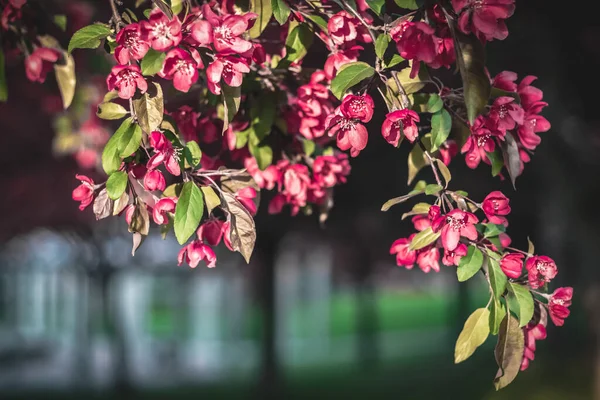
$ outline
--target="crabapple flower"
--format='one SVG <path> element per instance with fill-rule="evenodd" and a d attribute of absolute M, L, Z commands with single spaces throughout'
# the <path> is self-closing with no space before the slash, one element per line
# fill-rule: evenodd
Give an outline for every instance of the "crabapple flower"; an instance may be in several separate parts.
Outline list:
<path fill-rule="evenodd" d="M 169 51 L 166 56 L 162 67 L 158 74 L 161 77 L 169 80 L 173 80 L 173 84 L 176 89 L 182 92 L 188 92 L 192 85 L 198 81 L 198 69 L 203 68 L 203 64 L 198 52 L 194 49 L 192 49 L 188 52 L 180 48 L 176 48 Z"/>
<path fill-rule="evenodd" d="M 550 316 L 553 322 L 557 326 L 563 326 L 564 320 L 569 316 L 570 312 L 568 308 L 571 304 L 573 293 L 573 287 L 563 287 L 555 290 L 549 298 L 548 304 L 548 308 Z"/>
<path fill-rule="evenodd" d="M 204 5 L 203 10 L 203 15 L 206 21 L 200 21 L 193 25 L 191 29 L 191 36 L 199 43 L 203 45 L 212 43 L 216 51 L 221 54 L 234 53 L 242 54 L 252 49 L 252 43 L 240 37 L 243 33 L 249 29 L 249 20 L 256 18 L 257 14 L 249 13 L 243 16 L 237 15 L 226 15 L 222 17 L 217 16 L 208 5 Z"/>
<path fill-rule="evenodd" d="M 504 255 L 500 261 L 500 268 L 508 278 L 515 279 L 519 278 L 522 272 L 524 255 L 520 253 L 511 253 Z"/>
<path fill-rule="evenodd" d="M 159 225 L 168 224 L 168 213 L 173 213 L 175 210 L 177 198 L 171 197 L 165 197 L 157 201 L 152 211 L 152 214 L 154 222 Z"/>
<path fill-rule="evenodd" d="M 160 171 L 155 169 L 147 172 L 144 176 L 144 180 L 143 181 L 145 189 L 149 191 L 157 191 L 155 190 L 163 191 L 166 187 L 166 183 L 165 179 L 163 175 Z"/>
<path fill-rule="evenodd" d="M 542 340 L 546 338 L 547 334 L 546 327 L 541 324 L 537 324 L 530 322 L 524 329 L 524 351 L 523 358 L 520 369 L 522 372 L 528 368 L 530 361 L 534 360 L 536 347 L 535 340 Z"/>
<path fill-rule="evenodd" d="M 516 130 L 520 141 L 525 149 L 534 150 L 541 142 L 541 138 L 535 133 L 545 132 L 549 130 L 551 126 L 547 119 L 538 114 L 548 104 L 544 102 L 537 102 L 526 111 L 524 118 L 523 124 Z"/>
<path fill-rule="evenodd" d="M 510 92 L 517 92 L 517 86 L 515 82 L 518 77 L 516 73 L 511 71 L 503 71 L 496 75 L 492 80 L 492 86 L 496 88 L 504 90 Z"/>
<path fill-rule="evenodd" d="M 117 65 L 112 68 L 111 72 L 108 76 L 106 81 L 109 92 L 117 88 L 118 92 L 118 96 L 123 99 L 129 99 L 134 96 L 136 89 L 139 89 L 142 94 L 147 91 L 148 85 L 141 73 L 140 67 L 137 65 Z"/>
<path fill-rule="evenodd" d="M 244 165 L 248 172 L 252 177 L 259 187 L 269 190 L 272 190 L 280 179 L 281 177 L 281 171 L 274 165 L 270 165 L 263 171 L 259 169 L 256 159 L 253 157 L 247 157 L 244 161 Z"/>
<path fill-rule="evenodd" d="M 149 43 L 154 50 L 163 51 L 176 46 L 182 41 L 182 25 L 176 15 L 170 20 L 159 8 L 155 8 L 149 16 L 148 21 L 141 21 L 141 28 L 142 38 Z"/>
<path fill-rule="evenodd" d="M 181 249 L 178 255 L 178 266 L 185 262 L 192 268 L 196 268 L 201 261 L 205 261 L 208 268 L 214 268 L 216 265 L 216 255 L 210 246 L 203 243 L 198 240 L 194 240 L 186 246 Z"/>
<path fill-rule="evenodd" d="M 355 119 L 347 116 L 338 108 L 335 113 L 327 118 L 326 124 L 328 127 L 330 137 L 336 136 L 338 148 L 342 150 L 350 150 L 351 157 L 355 157 L 366 147 L 368 140 L 368 132 L 365 126 Z"/>
<path fill-rule="evenodd" d="M 410 244 L 415 234 L 412 234 L 410 237 L 397 239 L 391 246 L 390 250 L 390 254 L 396 255 L 396 262 L 398 266 L 404 266 L 408 269 L 412 269 L 416 261 L 417 257 L 417 251 L 409 249 Z"/>
<path fill-rule="evenodd" d="M 555 277 L 558 271 L 555 262 L 550 257 L 544 256 L 532 256 L 526 260 L 526 267 L 528 274 L 528 278 L 529 284 L 532 289 L 538 289 Z"/>
<path fill-rule="evenodd" d="M 246 208 L 251 215 L 255 215 L 257 210 L 256 204 L 254 200 L 256 198 L 257 194 L 256 190 L 251 187 L 247 187 L 237 191 L 235 194 L 235 198 Z"/>
<path fill-rule="evenodd" d="M 335 77 L 337 73 L 341 68 L 343 66 L 349 63 L 357 61 L 359 54 L 359 50 L 363 50 L 362 46 L 355 45 L 348 48 L 334 50 L 332 54 L 326 60 L 323 68 L 326 76 L 327 80 L 331 80 Z"/>
<path fill-rule="evenodd" d="M 397 110 L 387 114 L 385 120 L 382 125 L 381 131 L 383 136 L 387 142 L 396 147 L 398 146 L 403 136 L 404 136 L 412 143 L 414 143 L 418 136 L 418 128 L 416 123 L 420 121 L 419 115 L 413 110 L 404 109 L 402 110 Z"/>
<path fill-rule="evenodd" d="M 465 237 L 471 240 L 477 240 L 477 232 L 475 225 L 480 220 L 473 214 L 459 209 L 455 209 L 444 215 L 437 216 L 432 223 L 432 228 L 434 232 L 441 232 L 442 244 L 445 250 L 452 251 L 457 248 L 461 236 Z M 430 207 L 430 214 L 432 207 Z"/>
<path fill-rule="evenodd" d="M 439 157 L 446 166 L 448 166 L 453 158 L 458 154 L 458 145 L 455 141 L 450 139 L 446 141 L 440 146 L 439 151 Z"/>
<path fill-rule="evenodd" d="M 146 41 L 142 39 L 141 26 L 137 23 L 131 23 L 120 30 L 116 37 L 117 48 L 116 46 L 114 53 L 115 58 L 119 64 L 124 65 L 128 64 L 132 60 L 141 60 L 149 50 L 150 46 Z"/>
<path fill-rule="evenodd" d="M 428 216 L 423 214 L 419 214 L 419 215 L 414 216 L 411 220 L 415 229 L 416 230 L 420 232 L 430 227 L 431 227 L 431 222 Z"/>
<path fill-rule="evenodd" d="M 345 96 L 340 107 L 342 114 L 346 117 L 356 119 L 364 123 L 369 122 L 373 116 L 374 104 L 373 99 L 368 95 L 361 96 L 349 94 L 350 95 Z"/>
<path fill-rule="evenodd" d="M 197 231 L 197 235 L 200 241 L 208 244 L 212 246 L 215 246 L 219 244 L 224 233 L 223 225 L 224 226 L 223 221 L 213 217 L 212 217 L 204 223 L 199 227 Z"/>
<path fill-rule="evenodd" d="M 95 189 L 94 181 L 88 177 L 83 175 L 76 175 L 76 179 L 80 180 L 81 184 L 73 190 L 72 195 L 72 199 L 80 202 L 79 209 L 84 210 L 88 206 L 94 201 L 94 193 Z"/>
<path fill-rule="evenodd" d="M 482 208 L 486 216 L 491 223 L 498 224 L 507 224 L 506 218 L 502 217 L 509 214 L 511 210 L 509 203 L 509 199 L 500 191 L 493 191 L 486 196 L 482 203 Z"/>
<path fill-rule="evenodd" d="M 326 188 L 330 188 L 340 183 L 345 183 L 347 175 L 349 175 L 351 168 L 346 154 L 340 153 L 333 156 L 316 156 L 313 163 L 313 175 L 318 185 Z"/>
<path fill-rule="evenodd" d="M 229 87 L 237 87 L 241 86 L 243 79 L 243 74 L 251 71 L 246 61 L 242 59 L 230 56 L 217 56 L 214 61 L 210 64 L 206 70 L 208 87 L 211 92 L 217 95 L 221 93 L 220 83 L 222 79 Z"/>
<path fill-rule="evenodd" d="M 411 79 L 418 75 L 421 60 L 427 63 L 433 63 L 436 59 L 438 46 L 437 45 L 437 39 L 434 35 L 435 31 L 431 26 L 423 22 L 411 22 L 407 21 L 400 24 L 401 26 L 396 30 L 392 31 L 392 37 L 396 43 L 399 54 L 405 59 L 412 60 L 412 68 L 410 74 Z"/>
<path fill-rule="evenodd" d="M 514 0 L 452 0 L 452 4 L 455 12 L 459 13 L 458 25 L 460 30 L 467 34 L 473 33 L 482 41 L 490 41 L 494 39 L 504 40 L 508 35 L 508 30 L 504 20 L 510 17 L 514 12 L 515 7 Z"/>
<path fill-rule="evenodd" d="M 491 125 L 490 120 L 482 116 L 478 116 L 471 128 L 471 134 L 461 149 L 461 153 L 465 154 L 465 160 L 468 167 L 474 169 L 478 166 L 481 161 L 489 163 L 489 161 L 486 153 L 490 153 L 494 151 L 495 147 L 495 143 L 492 137 L 497 136 L 499 137 L 504 136 L 501 131 L 497 130 Z"/>
<path fill-rule="evenodd" d="M 416 262 L 419 267 L 423 272 L 428 273 L 432 270 L 438 273 L 440 269 L 439 262 L 440 255 L 439 253 L 439 249 L 435 247 L 430 248 L 421 250 L 417 256 Z"/>
<path fill-rule="evenodd" d="M 54 49 L 42 47 L 37 47 L 25 60 L 25 71 L 28 79 L 33 82 L 43 83 L 45 80 L 48 73 L 52 70 L 54 65 L 58 60 L 60 56 L 60 52 Z"/>
<path fill-rule="evenodd" d="M 155 131 L 150 134 L 150 146 L 154 149 L 155 153 L 150 159 L 147 164 L 148 171 L 155 169 L 163 162 L 168 172 L 178 177 L 181 173 L 179 162 L 179 156 L 175 151 L 170 141 L 160 132 Z"/>
<path fill-rule="evenodd" d="M 445 250 L 444 255 L 442 261 L 444 265 L 451 266 L 458 266 L 461 258 L 467 255 L 468 251 L 468 247 L 463 243 L 459 243 L 457 247 L 452 251 Z"/>
<path fill-rule="evenodd" d="M 489 113 L 489 117 L 497 126 L 499 130 L 504 131 L 514 129 L 516 125 L 523 125 L 524 111 L 522 107 L 516 103 L 514 98 L 506 96 L 502 96 L 495 99 L 492 105 Z"/>

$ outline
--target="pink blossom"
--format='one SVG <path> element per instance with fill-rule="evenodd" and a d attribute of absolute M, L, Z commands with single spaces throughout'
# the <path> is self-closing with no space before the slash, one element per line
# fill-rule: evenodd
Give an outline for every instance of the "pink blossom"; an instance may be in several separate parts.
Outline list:
<path fill-rule="evenodd" d="M 397 110 L 387 114 L 385 120 L 382 125 L 381 132 L 386 141 L 396 147 L 398 146 L 402 137 L 405 136 L 413 144 L 418 137 L 418 128 L 416 123 L 420 121 L 419 115 L 415 111 L 407 109 Z"/>
<path fill-rule="evenodd" d="M 223 221 L 213 217 L 211 217 L 204 223 L 199 227 L 197 231 L 197 235 L 200 241 L 208 244 L 212 246 L 215 246 L 219 244 L 224 233 L 223 225 L 224 225 Z"/>
<path fill-rule="evenodd" d="M 457 248 L 461 236 L 469 239 L 473 241 L 477 239 L 478 234 L 475 225 L 480 220 L 472 213 L 463 211 L 459 209 L 455 209 L 443 216 L 436 217 L 432 224 L 432 228 L 435 233 L 441 231 L 442 244 L 445 250 L 452 251 Z"/>
<path fill-rule="evenodd" d="M 272 190 L 281 177 L 281 173 L 279 169 L 274 165 L 270 165 L 263 171 L 260 170 L 256 161 L 255 157 L 247 157 L 244 161 L 244 165 L 248 172 L 253 178 L 260 188 L 263 188 L 268 190 Z"/>
<path fill-rule="evenodd" d="M 154 50 L 163 51 L 176 46 L 182 41 L 182 25 L 176 15 L 170 20 L 159 8 L 155 8 L 151 13 L 147 21 L 141 21 L 141 28 L 142 38 L 149 43 Z"/>
<path fill-rule="evenodd" d="M 373 115 L 374 105 L 373 99 L 368 95 L 359 96 L 350 94 L 343 98 L 340 108 L 343 115 L 348 118 L 357 119 L 362 122 L 365 123 L 370 121 Z"/>
<path fill-rule="evenodd" d="M 110 91 L 116 89 L 118 90 L 118 96 L 123 99 L 129 99 L 134 96 L 136 89 L 139 89 L 142 94 L 147 91 L 148 85 L 141 73 L 140 66 L 133 64 L 135 65 L 118 65 L 113 67 L 106 80 L 108 89 Z"/>
<path fill-rule="evenodd" d="M 335 49 L 332 54 L 330 54 L 325 63 L 323 68 L 326 76 L 327 80 L 333 79 L 341 68 L 343 66 L 349 63 L 358 61 L 359 50 L 364 50 L 362 46 L 355 45 L 348 48 L 339 49 Z"/>
<path fill-rule="evenodd" d="M 423 272 L 428 273 L 432 270 L 439 272 L 440 268 L 439 264 L 439 260 L 440 256 L 438 248 L 434 247 L 429 247 L 431 248 L 421 250 L 417 256 L 417 264 Z"/>
<path fill-rule="evenodd" d="M 229 87 L 237 87 L 241 86 L 243 79 L 243 74 L 251 71 L 246 61 L 242 59 L 230 56 L 217 56 L 213 62 L 208 67 L 206 71 L 208 87 L 213 94 L 221 94 L 221 85 L 220 87 L 221 78 Z"/>
<path fill-rule="evenodd" d="M 541 138 L 535 133 L 545 132 L 549 130 L 551 126 L 547 119 L 538 114 L 548 104 L 544 102 L 537 102 L 526 111 L 523 123 L 517 130 L 518 137 L 521 143 L 526 149 L 533 150 L 541 143 Z"/>
<path fill-rule="evenodd" d="M 186 142 L 189 141 L 198 141 L 197 126 L 199 114 L 194 111 L 191 107 L 187 105 L 183 105 L 174 112 L 168 113 L 175 121 L 179 130 Z"/>
<path fill-rule="evenodd" d="M 412 269 L 416 261 L 417 257 L 417 251 L 408 249 L 410 244 L 415 235 L 416 234 L 412 234 L 409 238 L 401 238 L 396 240 L 391 246 L 390 250 L 390 254 L 396 255 L 396 262 L 398 266 L 404 266 L 408 269 Z"/>
<path fill-rule="evenodd" d="M 350 166 L 347 155 L 343 153 L 332 156 L 316 156 L 313 163 L 313 174 L 316 181 L 321 187 L 330 188 L 340 183 L 345 183 L 347 175 L 349 175 L 351 167 Z"/>
<path fill-rule="evenodd" d="M 500 267 L 506 276 L 512 279 L 516 279 L 520 277 L 522 272 L 524 255 L 520 253 L 509 253 L 504 255 L 500 261 Z"/>
<path fill-rule="evenodd" d="M 73 190 L 72 195 L 72 199 L 80 202 L 79 209 L 84 210 L 88 206 L 94 201 L 94 193 L 95 189 L 94 181 L 86 176 L 82 175 L 76 175 L 76 178 L 81 181 L 81 184 Z"/>
<path fill-rule="evenodd" d="M 496 147 L 492 137 L 501 137 L 503 136 L 502 132 L 495 129 L 492 122 L 488 119 L 480 115 L 477 118 L 471 128 L 471 134 L 461 149 L 461 153 L 466 153 L 465 160 L 468 167 L 472 169 L 476 168 L 482 160 L 486 163 L 490 163 L 486 153 L 492 153 Z"/>
<path fill-rule="evenodd" d="M 509 71 L 503 71 L 496 75 L 492 80 L 492 86 L 497 88 L 503 90 L 510 92 L 517 92 L 517 86 L 515 82 L 518 77 L 516 73 Z"/>
<path fill-rule="evenodd" d="M 538 78 L 534 76 L 530 75 L 522 79 L 518 86 L 516 91 L 519 95 L 521 102 L 522 107 L 526 110 L 528 110 L 543 99 L 543 91 L 531 85 Z"/>
<path fill-rule="evenodd" d="M 146 173 L 143 180 L 145 189 L 149 191 L 157 191 L 155 190 L 163 191 L 166 187 L 166 182 L 164 177 L 162 173 L 158 170 L 151 170 Z"/>
<path fill-rule="evenodd" d="M 491 223 L 498 224 L 506 224 L 506 218 L 502 217 L 509 214 L 511 210 L 509 203 L 509 199 L 500 191 L 494 191 L 488 194 L 482 203 L 482 208 L 486 216 Z"/>
<path fill-rule="evenodd" d="M 444 255 L 442 261 L 444 265 L 450 266 L 455 265 L 453 266 L 458 266 L 462 257 L 468 254 L 468 249 L 466 245 L 460 242 L 457 247 L 452 251 L 445 250 Z"/>
<path fill-rule="evenodd" d="M 459 150 L 456 141 L 450 139 L 446 141 L 440 146 L 439 151 L 439 157 L 445 165 L 449 165 L 453 157 L 457 155 Z"/>
<path fill-rule="evenodd" d="M 558 271 L 555 262 L 550 257 L 544 256 L 531 256 L 526 261 L 526 268 L 528 272 L 528 278 L 529 284 L 532 289 L 538 289 L 555 277 Z"/>
<path fill-rule="evenodd" d="M 152 214 L 154 222 L 159 225 L 167 224 L 169 220 L 168 217 L 168 213 L 172 213 L 175 212 L 177 198 L 173 197 L 165 197 L 157 201 L 152 211 Z"/>
<path fill-rule="evenodd" d="M 216 265 L 216 256 L 211 247 L 203 243 L 198 240 L 194 240 L 186 246 L 181 249 L 178 255 L 178 266 L 185 262 L 192 268 L 196 268 L 201 261 L 205 261 L 208 268 L 214 268 Z"/>
<path fill-rule="evenodd" d="M 60 56 L 60 52 L 54 49 L 42 47 L 37 47 L 25 60 L 25 71 L 28 79 L 33 82 L 43 83 L 45 80 L 48 73 L 53 69 L 54 65 L 58 60 Z"/>
<path fill-rule="evenodd" d="M 329 34 L 334 43 L 339 45 L 344 43 L 354 41 L 357 37 L 357 19 L 345 11 L 341 11 L 334 15 L 330 18 L 327 25 Z"/>
<path fill-rule="evenodd" d="M 524 351 L 523 358 L 520 369 L 522 371 L 526 370 L 529 366 L 529 362 L 534 360 L 535 356 L 536 345 L 535 340 L 544 340 L 547 336 L 546 327 L 541 324 L 537 324 L 530 322 L 524 329 Z"/>
<path fill-rule="evenodd" d="M 279 214 L 283 209 L 283 208 L 287 203 L 286 198 L 283 194 L 279 193 L 273 197 L 269 203 L 268 208 L 268 213 L 271 214 Z"/>
<path fill-rule="evenodd" d="M 570 310 L 567 308 L 570 307 L 573 294 L 573 287 L 563 287 L 555 290 L 549 298 L 548 304 L 548 308 L 550 316 L 553 322 L 557 326 L 564 326 L 564 321 L 570 314 Z"/>
<path fill-rule="evenodd" d="M 173 80 L 173 84 L 176 89 L 182 92 L 188 92 L 192 85 L 198 81 L 198 69 L 203 67 L 202 61 L 198 52 L 194 49 L 191 49 L 189 53 L 180 48 L 176 48 L 169 51 L 167 54 L 162 67 L 158 74 L 161 77 L 169 80 Z"/>
<path fill-rule="evenodd" d="M 205 44 L 212 43 L 216 51 L 221 54 L 232 53 L 237 53 L 241 54 L 249 51 L 252 47 L 252 43 L 240 37 L 243 33 L 249 29 L 248 23 L 250 18 L 256 18 L 256 14 L 246 14 L 245 16 L 233 15 L 226 15 L 222 17 L 217 16 L 208 5 L 204 5 L 203 10 L 203 14 L 206 21 L 200 21 L 193 25 L 191 29 L 191 34 L 193 38 L 201 44 Z"/>
<path fill-rule="evenodd" d="M 459 15 L 458 25 L 460 30 L 466 34 L 473 33 L 483 41 L 490 41 L 494 39 L 505 39 L 508 35 L 508 30 L 504 20 L 512 16 L 515 8 L 514 4 L 514 0 L 452 0 L 452 4 L 455 10 Z"/>
<path fill-rule="evenodd" d="M 416 215 L 412 217 L 411 221 L 413 224 L 414 228 L 418 231 L 422 231 L 430 227 L 431 227 L 431 221 L 427 215 L 425 214 L 419 214 L 421 215 Z"/>
<path fill-rule="evenodd" d="M 148 43 L 142 39 L 141 26 L 137 23 L 132 23 L 118 31 L 116 38 L 117 46 L 115 49 L 114 54 L 115 58 L 119 64 L 124 65 L 128 64 L 132 60 L 141 60 L 147 53 L 150 47 Z"/>
<path fill-rule="evenodd" d="M 350 150 L 351 156 L 355 157 L 366 147 L 368 140 L 368 132 L 365 126 L 356 120 L 354 119 L 343 116 L 341 112 L 328 117 L 326 124 L 328 126 L 329 136 L 337 136 L 337 146 L 342 150 Z"/>
<path fill-rule="evenodd" d="M 254 199 L 257 197 L 257 193 L 255 189 L 251 187 L 247 187 L 237 191 L 235 194 L 235 198 L 247 209 L 250 214 L 255 215 L 257 210 L 257 206 Z"/>
<path fill-rule="evenodd" d="M 491 107 L 489 114 L 489 118 L 497 125 L 498 129 L 506 131 L 514 129 L 517 124 L 522 126 L 524 117 L 524 111 L 522 107 L 518 105 L 512 97 L 502 96 L 495 99 Z"/>
<path fill-rule="evenodd" d="M 424 22 L 416 22 L 404 21 L 399 29 L 392 32 L 392 38 L 396 41 L 398 53 L 405 59 L 413 60 L 410 78 L 416 77 L 419 71 L 420 61 L 428 63 L 434 62 L 438 53 L 437 39 L 434 35 L 435 32 L 433 28 Z"/>
<path fill-rule="evenodd" d="M 175 151 L 170 141 L 159 131 L 155 131 L 150 134 L 150 146 L 154 149 L 155 153 L 148 162 L 147 167 L 150 171 L 156 168 L 161 164 L 164 164 L 168 172 L 178 177 L 181 173 L 179 162 L 179 155 Z"/>

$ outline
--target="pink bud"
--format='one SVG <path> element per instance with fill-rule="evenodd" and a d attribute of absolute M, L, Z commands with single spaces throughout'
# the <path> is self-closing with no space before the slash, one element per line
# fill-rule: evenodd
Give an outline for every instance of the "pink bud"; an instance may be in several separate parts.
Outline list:
<path fill-rule="evenodd" d="M 520 253 L 509 253 L 504 256 L 500 261 L 500 267 L 506 276 L 510 278 L 515 279 L 519 278 L 522 272 L 524 255 Z"/>

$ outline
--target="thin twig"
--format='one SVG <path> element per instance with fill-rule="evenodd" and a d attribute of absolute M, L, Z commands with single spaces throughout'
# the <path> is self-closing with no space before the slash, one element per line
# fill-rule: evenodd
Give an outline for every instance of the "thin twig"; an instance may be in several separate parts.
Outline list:
<path fill-rule="evenodd" d="M 112 19 L 115 25 L 115 29 L 117 33 L 119 32 L 122 26 L 125 26 L 121 17 L 118 11 L 115 0 L 109 0 L 113 16 Z"/>

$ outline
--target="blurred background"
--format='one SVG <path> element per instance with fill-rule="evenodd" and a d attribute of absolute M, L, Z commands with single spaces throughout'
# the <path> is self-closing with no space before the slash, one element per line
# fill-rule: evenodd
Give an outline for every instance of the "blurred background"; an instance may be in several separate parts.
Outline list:
<path fill-rule="evenodd" d="M 70 196 L 77 183 L 73 175 L 93 163 L 94 148 L 113 130 L 108 126 L 72 122 L 85 120 L 104 85 L 102 75 L 109 65 L 105 57 L 81 50 L 76 56 L 79 77 L 98 73 L 98 86 L 81 87 L 75 107 L 63 114 L 53 77 L 44 86 L 26 81 L 21 59 L 8 57 L 9 102 L 0 104 L 0 210 L 4 211 L 0 221 L 0 398 L 124 398 L 178 399 L 197 398 L 306 398 L 313 397 L 439 399 L 600 399 L 600 291 L 597 253 L 600 246 L 598 199 L 600 192 L 600 128 L 597 95 L 600 91 L 600 26 L 594 13 L 579 12 L 575 18 L 541 0 L 518 1 L 515 15 L 508 20 L 509 39 L 488 44 L 488 67 L 492 76 L 504 69 L 535 76 L 550 106 L 543 112 L 553 125 L 513 190 L 510 184 L 489 176 L 489 169 L 468 170 L 459 155 L 451 165 L 453 188 L 467 190 L 472 198 L 481 199 L 491 190 L 501 190 L 512 199 L 509 231 L 515 247 L 526 248 L 529 235 L 540 253 L 554 258 L 560 269 L 552 287 L 573 286 L 575 291 L 572 313 L 563 328 L 549 327 L 547 340 L 537 342 L 536 360 L 506 390 L 496 393 L 491 385 L 497 369 L 493 354 L 494 342 L 491 338 L 468 361 L 453 365 L 454 342 L 468 314 L 487 303 L 487 285 L 477 278 L 459 286 L 453 268 L 444 268 L 437 274 L 399 268 L 387 251 L 394 239 L 409 235 L 413 225 L 401 219 L 402 210 L 379 212 L 382 202 L 406 192 L 408 146 L 396 151 L 378 133 L 383 114 L 373 117 L 369 145 L 353 163 L 349 182 L 336 190 L 334 208 L 324 230 L 319 227 L 316 216 L 269 216 L 264 206 L 259 211 L 257 248 L 249 266 L 238 255 L 219 248 L 217 269 L 176 267 L 177 243 L 171 235 L 164 242 L 157 233 L 147 239 L 134 257 L 130 256 L 131 239 L 123 219 L 111 218 L 96 223 L 90 209 L 80 213 Z M 43 1 L 44 7 L 68 14 L 68 31 L 57 35 L 65 45 L 70 32 L 95 20 L 109 20 L 109 3 L 96 1 Z M 317 66 L 325 50 L 315 47 L 306 63 Z"/>

